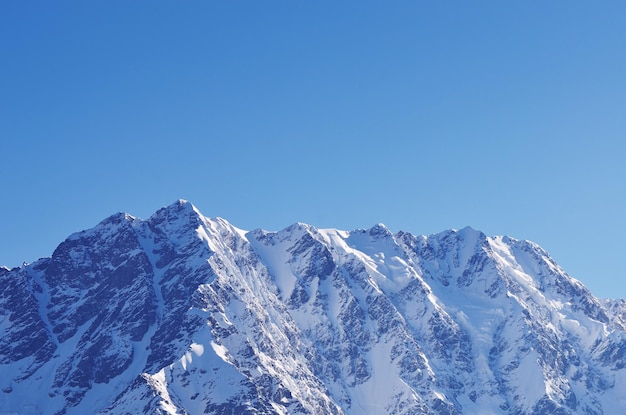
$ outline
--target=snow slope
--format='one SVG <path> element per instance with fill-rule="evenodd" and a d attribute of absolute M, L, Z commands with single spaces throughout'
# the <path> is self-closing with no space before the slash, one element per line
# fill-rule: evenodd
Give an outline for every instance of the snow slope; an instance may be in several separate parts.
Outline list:
<path fill-rule="evenodd" d="M 623 300 L 598 300 L 581 283 L 568 276 L 539 245 L 506 237 L 490 237 L 470 228 L 427 236 L 391 232 L 383 225 L 350 232 L 298 223 L 278 232 L 240 230 L 221 218 L 205 218 L 193 205 L 182 200 L 158 211 L 146 221 L 124 214 L 113 215 L 91 229 L 73 234 L 49 257 L 16 269 L 0 268 L 0 413 L 80 414 L 89 413 L 232 414 L 610 414 L 626 412 L 626 307 Z"/>

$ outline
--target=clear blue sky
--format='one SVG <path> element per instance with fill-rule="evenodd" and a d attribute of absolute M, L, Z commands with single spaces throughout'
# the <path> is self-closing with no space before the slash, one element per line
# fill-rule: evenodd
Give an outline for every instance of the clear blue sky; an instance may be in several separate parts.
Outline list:
<path fill-rule="evenodd" d="M 15 266 L 46 256 L 70 233 L 93 226 L 108 215 L 122 210 L 143 218 L 181 197 L 190 200 L 207 216 L 222 216 L 240 228 L 277 230 L 299 220 L 319 227 L 364 228 L 383 221 L 391 230 L 427 234 L 469 225 L 490 235 L 504 234 L 540 243 L 571 274 L 601 297 L 626 297 L 626 183 L 626 3 L 622 1 L 479 2 L 391 1 L 332 1 L 99 1 L 4 1 L 0 6 L 0 264 Z"/>

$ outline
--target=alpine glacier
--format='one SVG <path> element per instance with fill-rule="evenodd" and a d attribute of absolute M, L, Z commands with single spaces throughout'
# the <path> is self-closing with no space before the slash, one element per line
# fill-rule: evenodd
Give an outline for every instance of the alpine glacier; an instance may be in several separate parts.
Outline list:
<path fill-rule="evenodd" d="M 598 300 L 579 282 L 566 274 L 539 245 L 504 236 L 490 237 L 470 228 L 425 236 L 391 232 L 383 225 L 350 232 L 298 223 L 278 232 L 240 230 L 221 218 L 206 218 L 191 204 L 182 200 L 162 209 L 145 221 L 122 213 L 111 216 L 93 228 L 71 235 L 49 257 L 14 269 L 0 268 L 0 414 L 366 414 L 626 414 L 626 303 L 621 300 Z"/>

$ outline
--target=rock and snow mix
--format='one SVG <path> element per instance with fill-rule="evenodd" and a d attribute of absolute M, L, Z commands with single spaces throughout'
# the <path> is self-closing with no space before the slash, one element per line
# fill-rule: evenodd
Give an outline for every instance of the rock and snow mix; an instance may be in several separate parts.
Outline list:
<path fill-rule="evenodd" d="M 536 244 L 507 237 L 489 237 L 470 228 L 427 236 L 391 232 L 382 225 L 352 232 L 316 228 L 299 222 L 279 232 L 241 231 L 222 219 L 208 219 L 189 203 L 180 200 L 144 221 L 123 213 L 111 216 L 92 229 L 71 235 L 50 257 L 16 269 L 0 268 L 0 413 L 81 414 L 87 413 L 240 414 L 593 414 L 626 413 L 626 307 L 621 300 L 599 301 L 579 282 L 571 278 Z"/>

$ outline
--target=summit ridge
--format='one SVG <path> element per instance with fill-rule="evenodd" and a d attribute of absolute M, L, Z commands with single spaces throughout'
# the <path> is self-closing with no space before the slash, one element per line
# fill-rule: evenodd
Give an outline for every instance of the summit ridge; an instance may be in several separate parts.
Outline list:
<path fill-rule="evenodd" d="M 536 243 L 500 236 L 492 237 L 468 227 L 428 236 L 392 232 L 382 224 L 356 231 L 321 229 L 299 222 L 277 232 L 240 230 L 224 219 L 204 217 L 193 204 L 180 199 L 144 220 L 122 213 L 108 217 L 93 228 L 70 235 L 49 257 L 14 269 L 0 268 L 0 409 L 8 412 L 58 415 L 91 413 L 224 414 L 609 414 L 626 412 L 626 306 L 623 300 L 599 300 L 578 281 L 572 278 Z"/>

